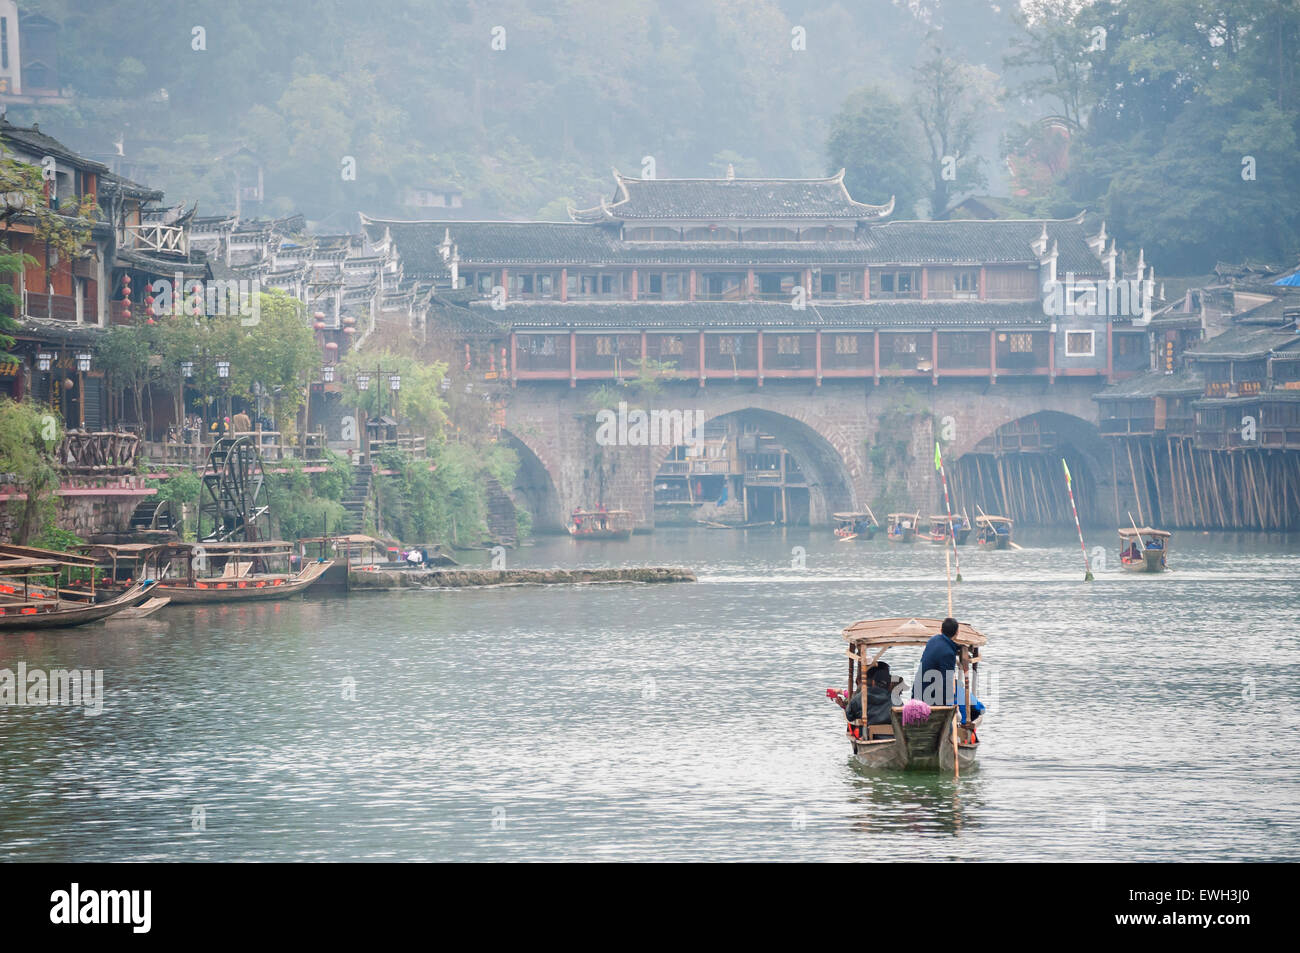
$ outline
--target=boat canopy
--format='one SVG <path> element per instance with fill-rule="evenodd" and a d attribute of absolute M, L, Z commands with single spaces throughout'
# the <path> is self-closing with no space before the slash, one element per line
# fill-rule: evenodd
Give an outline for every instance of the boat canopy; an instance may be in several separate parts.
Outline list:
<path fill-rule="evenodd" d="M 937 619 L 899 618 L 861 620 L 845 628 L 842 633 L 844 640 L 852 644 L 864 644 L 869 647 L 924 646 L 932 636 L 940 631 L 942 620 Z M 976 647 L 985 646 L 987 638 L 967 623 L 960 623 L 957 634 L 952 641 L 962 646 Z"/>
<path fill-rule="evenodd" d="M 911 512 L 893 513 L 889 514 L 889 519 L 908 518 L 918 519 L 920 515 L 919 511 Z"/>
<path fill-rule="evenodd" d="M 571 517 L 576 516 L 632 516 L 631 511 L 622 509 L 614 509 L 610 510 L 577 510 L 570 514 Z"/>
<path fill-rule="evenodd" d="M 874 518 L 871 513 L 863 512 L 842 512 L 833 514 L 834 519 L 840 521 L 853 521 L 865 518 Z"/>
<path fill-rule="evenodd" d="M 1172 536 L 1170 532 L 1148 527 L 1135 528 L 1131 527 L 1123 527 L 1118 530 L 1120 537 L 1129 538 L 1136 536 L 1151 536 L 1163 538 L 1168 538 Z"/>
<path fill-rule="evenodd" d="M 27 546 L 22 546 L 11 544 L 0 544 L 0 558 L 27 558 L 55 564 L 81 566 L 94 566 L 96 561 L 86 556 L 75 553 L 57 551 Z"/>
<path fill-rule="evenodd" d="M 975 523 L 980 524 L 990 525 L 997 524 L 1009 524 L 1014 523 L 1012 519 L 1001 516 L 982 515 L 977 517 Z"/>

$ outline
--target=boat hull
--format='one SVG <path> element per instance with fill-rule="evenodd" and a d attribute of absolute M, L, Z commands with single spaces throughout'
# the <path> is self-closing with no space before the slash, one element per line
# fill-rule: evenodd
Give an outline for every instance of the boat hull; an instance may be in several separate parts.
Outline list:
<path fill-rule="evenodd" d="M 1166 550 L 1149 550 L 1142 553 L 1141 559 L 1129 561 L 1120 560 L 1122 567 L 1130 572 L 1143 573 L 1159 573 L 1167 571 L 1166 559 Z"/>
<path fill-rule="evenodd" d="M 255 584 L 260 580 L 247 578 L 226 580 L 214 579 L 208 584 L 208 588 L 200 588 L 196 586 L 159 584 L 157 595 L 168 597 L 173 605 L 182 605 L 274 600 L 286 598 L 304 591 L 320 578 L 333 565 L 333 561 L 327 560 L 323 562 L 314 562 L 305 567 L 295 576 L 289 577 L 279 585 L 274 585 L 274 580 L 262 580 L 268 583 L 260 587 Z"/>
<path fill-rule="evenodd" d="M 901 722 L 901 707 L 895 707 L 890 715 L 894 738 L 869 740 L 851 739 L 854 759 L 865 767 L 898 770 L 953 771 L 954 753 L 952 742 L 952 723 L 958 712 L 956 706 L 938 706 L 931 709 L 930 719 L 925 723 L 904 728 Z M 956 757 L 961 771 L 977 768 L 978 742 L 958 742 Z"/>
<path fill-rule="evenodd" d="M 992 550 L 1006 550 L 1010 548 L 1011 540 L 1009 536 L 1000 535 L 991 539 L 980 539 L 976 541 L 981 548 Z"/>
<path fill-rule="evenodd" d="M 569 532 L 573 539 L 578 540 L 627 540 L 631 538 L 632 530 L 597 530 L 582 532 L 576 532 L 570 527 Z"/>
<path fill-rule="evenodd" d="M 119 596 L 100 603 L 91 603 L 70 608 L 24 615 L 12 611 L 17 608 L 0 605 L 0 610 L 10 610 L 0 617 L 0 631 L 72 627 L 108 619 L 147 600 L 157 589 L 157 583 L 150 581 L 135 585 Z"/>

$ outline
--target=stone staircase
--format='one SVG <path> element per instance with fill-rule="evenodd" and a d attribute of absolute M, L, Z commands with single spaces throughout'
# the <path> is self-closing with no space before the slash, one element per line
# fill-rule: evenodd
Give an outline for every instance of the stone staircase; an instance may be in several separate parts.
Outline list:
<path fill-rule="evenodd" d="M 491 541 L 496 544 L 511 546 L 517 545 L 519 533 L 514 502 L 496 479 L 488 478 L 486 485 L 486 494 L 487 508 L 486 521 Z"/>
<path fill-rule="evenodd" d="M 359 534 L 365 532 L 365 514 L 371 491 L 373 475 L 373 467 L 369 465 L 359 465 L 354 467 L 354 478 L 351 486 L 344 496 L 342 503 L 345 513 L 344 520 L 338 531 L 342 534 Z"/>

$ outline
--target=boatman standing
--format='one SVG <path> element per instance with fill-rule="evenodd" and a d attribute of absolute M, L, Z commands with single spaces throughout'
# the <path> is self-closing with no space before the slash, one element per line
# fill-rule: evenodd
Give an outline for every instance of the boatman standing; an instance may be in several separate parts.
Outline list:
<path fill-rule="evenodd" d="M 941 622 L 941 632 L 931 637 L 926 644 L 916 676 L 913 683 L 912 696 L 930 706 L 957 704 L 957 669 L 961 655 L 960 648 L 954 640 L 958 630 L 958 621 L 950 617 Z M 964 672 L 968 663 L 962 658 L 961 663 Z"/>

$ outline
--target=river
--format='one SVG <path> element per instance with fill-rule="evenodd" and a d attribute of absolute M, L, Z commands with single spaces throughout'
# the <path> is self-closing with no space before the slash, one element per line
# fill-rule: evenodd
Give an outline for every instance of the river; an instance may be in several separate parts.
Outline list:
<path fill-rule="evenodd" d="M 933 544 L 837 543 L 827 531 L 667 529 L 620 544 L 548 538 L 506 555 L 510 566 L 682 564 L 699 572 L 698 584 L 566 586 L 326 595 L 235 607 L 169 607 L 145 621 L 0 637 L 0 668 L 104 670 L 103 713 L 68 707 L 0 707 L 0 860 L 80 861 L 383 860 L 1300 860 L 1300 782 L 1297 778 L 1300 540 L 1276 536 L 1184 533 L 1174 536 L 1170 574 L 1146 577 L 1118 570 L 1110 533 L 1091 532 L 1089 546 L 1106 545 L 1111 564 L 1085 585 L 1083 559 L 1073 532 L 1019 533 L 1020 551 L 961 550 L 963 582 L 954 587 L 956 614 L 989 636 L 980 678 L 988 706 L 978 771 L 952 776 L 868 772 L 852 764 L 839 710 L 824 694 L 847 677 L 840 628 L 859 618 L 945 614 L 944 551 Z M 918 653 L 893 650 L 894 671 L 910 677 Z"/>

